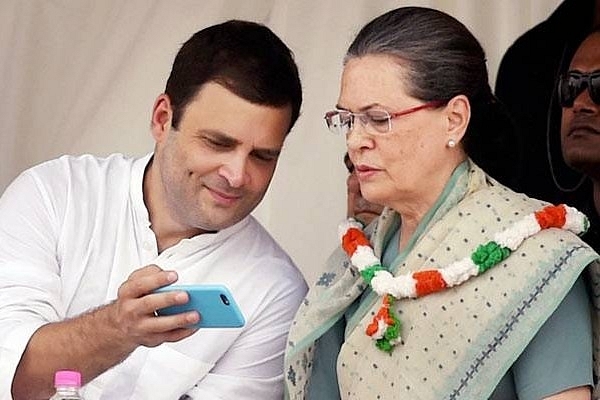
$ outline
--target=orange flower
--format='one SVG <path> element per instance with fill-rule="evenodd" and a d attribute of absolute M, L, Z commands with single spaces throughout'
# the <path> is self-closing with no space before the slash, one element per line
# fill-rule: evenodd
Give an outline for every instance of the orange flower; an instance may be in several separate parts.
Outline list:
<path fill-rule="evenodd" d="M 389 310 L 390 302 L 388 296 L 384 296 L 382 305 L 376 314 L 373 318 L 371 323 L 368 326 L 366 330 L 367 335 L 372 336 L 378 331 L 379 325 L 378 321 L 381 320 L 385 322 L 389 326 L 393 325 L 395 321 L 391 316 Z"/>
<path fill-rule="evenodd" d="M 383 306 L 388 307 L 391 305 L 391 295 L 384 295 L 383 298 L 382 302 Z"/>
<path fill-rule="evenodd" d="M 378 322 L 376 318 L 373 318 L 373 320 L 368 326 L 366 330 L 366 334 L 369 336 L 372 336 L 378 331 L 379 327 Z"/>
<path fill-rule="evenodd" d="M 362 230 L 355 228 L 351 228 L 343 235 L 342 242 L 342 246 L 346 253 L 351 257 L 354 252 L 355 252 L 357 247 L 361 245 L 365 246 L 369 246 L 370 244 L 368 240 Z"/>
<path fill-rule="evenodd" d="M 415 272 L 412 276 L 416 281 L 416 288 L 417 296 L 420 297 L 432 293 L 445 289 L 447 285 L 439 271 L 435 270 L 424 270 Z"/>
<path fill-rule="evenodd" d="M 566 221 L 566 209 L 563 204 L 556 206 L 546 206 L 541 210 L 534 213 L 536 219 L 541 228 L 542 229 L 546 229 L 551 227 L 562 228 Z"/>

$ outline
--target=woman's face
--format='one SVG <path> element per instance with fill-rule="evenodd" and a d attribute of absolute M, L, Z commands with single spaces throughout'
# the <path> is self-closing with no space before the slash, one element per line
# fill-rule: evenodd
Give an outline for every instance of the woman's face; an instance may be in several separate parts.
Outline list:
<path fill-rule="evenodd" d="M 404 204 L 428 200 L 433 190 L 437 196 L 455 167 L 454 160 L 449 161 L 448 150 L 447 119 L 442 108 L 427 108 L 392 119 L 391 130 L 387 133 L 374 134 L 356 118 L 353 128 L 347 135 L 347 146 L 350 157 L 355 166 L 362 194 L 368 201 L 389 206 L 397 210 Z M 390 114 L 424 104 L 424 102 L 409 95 L 404 81 L 407 71 L 397 59 L 381 55 L 369 55 L 349 60 L 344 69 L 341 82 L 341 90 L 337 107 L 357 113 L 373 110 L 387 110 Z"/>

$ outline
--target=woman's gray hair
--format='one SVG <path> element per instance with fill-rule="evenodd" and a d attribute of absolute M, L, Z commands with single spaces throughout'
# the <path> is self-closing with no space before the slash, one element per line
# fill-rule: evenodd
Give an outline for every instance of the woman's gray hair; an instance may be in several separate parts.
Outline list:
<path fill-rule="evenodd" d="M 490 94 L 484 49 L 465 26 L 454 18 L 442 12 L 428 8 L 412 7 L 404 7 L 386 13 L 373 20 L 361 29 L 347 51 L 345 62 L 353 58 L 368 55 L 387 55 L 397 59 L 400 64 L 408 71 L 407 87 L 410 95 L 423 101 L 442 100 L 449 100 L 456 95 L 465 94 L 472 103 L 480 94 L 487 98 Z"/>

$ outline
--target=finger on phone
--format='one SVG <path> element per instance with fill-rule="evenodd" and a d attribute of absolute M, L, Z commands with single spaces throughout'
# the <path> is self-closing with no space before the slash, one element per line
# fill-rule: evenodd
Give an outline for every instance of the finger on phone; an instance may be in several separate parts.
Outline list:
<path fill-rule="evenodd" d="M 178 280 L 178 274 L 174 271 L 166 271 L 158 269 L 152 272 L 148 271 L 138 274 L 133 274 L 123 283 L 119 289 L 118 294 L 119 297 L 138 298 L 150 293 L 160 287 L 166 286 Z"/>
<path fill-rule="evenodd" d="M 198 324 L 201 318 L 199 313 L 196 311 L 190 311 L 182 313 L 162 316 L 160 313 L 156 317 L 152 318 L 148 321 L 149 329 L 154 332 L 166 332 L 178 329 L 190 329 L 194 330 L 198 329 L 194 325 Z"/>
<path fill-rule="evenodd" d="M 143 304 L 142 314 L 154 314 L 156 310 L 159 310 L 167 307 L 185 304 L 189 302 L 189 294 L 185 291 L 169 291 L 165 292 L 155 292 L 147 295 L 142 298 Z"/>

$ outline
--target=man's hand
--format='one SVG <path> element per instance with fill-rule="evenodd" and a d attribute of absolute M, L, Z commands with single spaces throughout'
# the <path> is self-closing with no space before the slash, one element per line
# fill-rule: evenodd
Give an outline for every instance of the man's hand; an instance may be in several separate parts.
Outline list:
<path fill-rule="evenodd" d="M 150 347 L 157 346 L 164 342 L 175 342 L 187 337 L 197 330 L 186 327 L 198 322 L 200 318 L 199 314 L 195 311 L 169 316 L 156 317 L 155 311 L 168 306 L 184 304 L 188 302 L 189 298 L 186 292 L 153 293 L 157 288 L 171 284 L 177 280 L 177 274 L 173 271 L 165 271 L 154 265 L 149 265 L 133 272 L 125 282 L 119 287 L 117 300 L 112 304 L 112 320 L 114 325 L 120 332 L 122 336 L 134 346 L 142 345 Z"/>
<path fill-rule="evenodd" d="M 48 398 L 53 392 L 53 378 L 55 370 L 67 368 L 81 371 L 84 384 L 126 359 L 140 345 L 153 347 L 165 342 L 173 342 L 186 338 L 197 330 L 186 326 L 199 322 L 200 315 L 195 311 L 169 316 L 155 317 L 155 310 L 173 305 L 184 304 L 189 300 L 186 292 L 153 293 L 155 289 L 177 281 L 177 274 L 173 271 L 164 271 L 154 264 L 135 270 L 120 287 L 118 291 L 117 299 L 109 304 L 97 308 L 76 317 L 44 325 L 33 334 L 18 365 L 12 384 L 12 392 L 14 400 Z"/>

